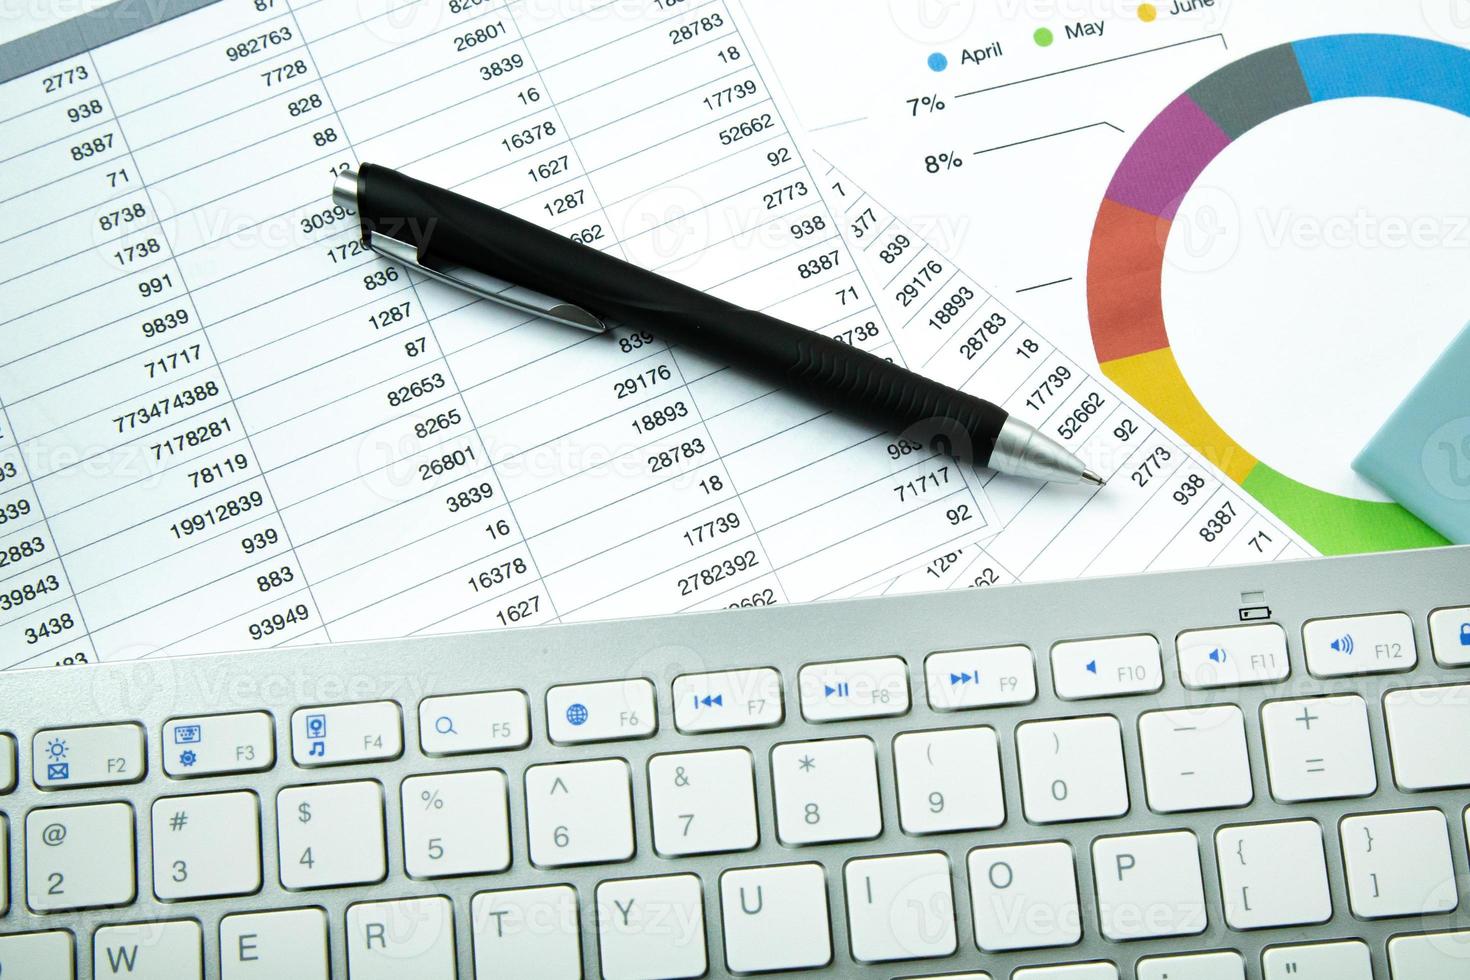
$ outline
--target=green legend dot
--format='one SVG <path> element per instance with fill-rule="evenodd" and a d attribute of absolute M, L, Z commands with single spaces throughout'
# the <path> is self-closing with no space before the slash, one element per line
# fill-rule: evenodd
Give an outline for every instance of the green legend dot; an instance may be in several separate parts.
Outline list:
<path fill-rule="evenodd" d="M 1048 47 L 1054 42 L 1054 34 L 1050 29 L 1043 27 L 1035 31 L 1033 37 L 1036 44 L 1041 47 Z"/>

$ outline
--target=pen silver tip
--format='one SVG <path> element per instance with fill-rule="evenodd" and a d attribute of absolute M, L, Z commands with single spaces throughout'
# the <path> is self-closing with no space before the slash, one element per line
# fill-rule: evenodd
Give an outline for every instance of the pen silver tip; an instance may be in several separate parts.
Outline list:
<path fill-rule="evenodd" d="M 1082 475 L 1083 482 L 1101 487 L 1106 485 L 1106 480 L 1101 476 L 1089 468 L 1084 468 Z"/>
<path fill-rule="evenodd" d="M 332 196 L 334 203 L 348 210 L 356 210 L 358 194 L 358 176 L 356 172 L 350 169 L 342 172 L 334 180 L 332 192 Z"/>

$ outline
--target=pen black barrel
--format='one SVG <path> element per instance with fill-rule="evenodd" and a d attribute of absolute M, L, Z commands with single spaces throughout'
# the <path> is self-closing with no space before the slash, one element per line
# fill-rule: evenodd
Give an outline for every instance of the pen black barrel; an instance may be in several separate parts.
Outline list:
<path fill-rule="evenodd" d="M 466 266 L 582 307 L 602 317 L 649 330 L 667 342 L 688 347 L 777 384 L 801 392 L 894 433 L 984 466 L 1008 414 L 996 405 L 962 393 L 861 350 L 778 319 L 743 308 L 624 261 L 486 205 L 382 167 L 364 164 L 359 172 L 358 203 L 364 227 L 417 246 L 421 260 Z"/>

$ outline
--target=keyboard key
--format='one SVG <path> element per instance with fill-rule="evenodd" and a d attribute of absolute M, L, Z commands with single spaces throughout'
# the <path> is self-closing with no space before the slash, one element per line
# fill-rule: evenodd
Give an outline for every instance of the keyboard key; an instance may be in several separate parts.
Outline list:
<path fill-rule="evenodd" d="M 7 935 L 0 935 L 0 977 L 14 976 L 26 980 L 75 980 L 75 957 L 72 933 L 58 930 Z"/>
<path fill-rule="evenodd" d="M 43 730 L 33 737 L 33 777 L 36 785 L 43 789 L 59 789 L 100 785 L 133 783 L 143 779 L 146 771 L 144 731 L 140 725 L 129 723 Z"/>
<path fill-rule="evenodd" d="M 261 842 L 258 798 L 252 792 L 232 792 L 206 795 L 158 798 L 152 806 L 153 888 L 158 898 L 164 901 L 252 894 L 261 886 Z"/>
<path fill-rule="evenodd" d="M 16 784 L 16 745 L 14 737 L 8 734 L 0 733 L 0 795 L 6 794 L 12 791 Z"/>
<path fill-rule="evenodd" d="M 672 683 L 676 729 L 687 734 L 740 730 L 775 726 L 783 722 L 784 712 L 780 672 L 770 668 L 747 669 L 682 675 Z"/>
<path fill-rule="evenodd" d="M 1304 646 L 1309 670 L 1317 677 L 1337 677 L 1413 670 L 1418 661 L 1412 620 L 1403 613 L 1380 614 L 1309 621 L 1303 628 Z"/>
<path fill-rule="evenodd" d="M 1223 952 L 1151 957 L 1140 961 L 1137 967 L 1137 980 L 1246 980 L 1244 960 L 1238 952 Z"/>
<path fill-rule="evenodd" d="M 278 980 L 287 976 L 292 980 L 330 980 L 326 913 L 317 908 L 297 909 L 227 915 L 220 922 L 221 980 Z"/>
<path fill-rule="evenodd" d="M 557 867 L 629 860 L 635 853 L 630 771 L 627 763 L 619 758 L 594 761 L 540 765 L 526 769 L 525 782 L 530 860 L 540 867 Z"/>
<path fill-rule="evenodd" d="M 292 714 L 292 744 L 293 758 L 299 767 L 317 767 L 396 759 L 402 754 L 402 721 L 399 705 L 391 700 L 304 708 Z"/>
<path fill-rule="evenodd" d="M 409 777 L 401 785 L 405 866 L 408 874 L 419 879 L 506 871 L 511 862 L 507 778 L 499 769 Z"/>
<path fill-rule="evenodd" d="M 1436 809 L 1346 817 L 1339 826 L 1351 907 L 1356 916 L 1366 919 L 1427 915 L 1452 911 L 1459 905 L 1447 823 L 1442 812 Z"/>
<path fill-rule="evenodd" d="M 0 918 L 4 917 L 9 908 L 9 869 L 8 865 L 9 843 L 9 831 L 8 818 L 0 812 Z"/>
<path fill-rule="evenodd" d="M 419 704 L 420 745 L 424 753 L 431 755 L 451 755 L 519 749 L 529 744 L 531 736 L 528 698 L 522 691 L 499 691 L 427 698 Z"/>
<path fill-rule="evenodd" d="M 162 757 L 164 771 L 173 778 L 189 778 L 222 774 L 266 771 L 273 767 L 275 760 L 274 724 L 271 716 L 263 711 L 198 717 L 177 718 L 164 723 Z"/>
<path fill-rule="evenodd" d="M 906 834 L 924 834 L 995 828 L 1004 824 L 1005 814 L 997 736 L 991 728 L 981 727 L 905 733 L 895 737 L 893 750 L 901 823 Z"/>
<path fill-rule="evenodd" d="M 1290 666 L 1285 629 L 1276 624 L 1268 623 L 1182 632 L 1176 642 L 1181 680 L 1186 687 L 1193 689 L 1227 688 L 1280 682 L 1290 675 Z"/>
<path fill-rule="evenodd" d="M 811 722 L 822 722 L 904 715 L 909 711 L 910 703 L 907 663 L 900 658 L 891 657 L 806 665 L 800 670 L 799 687 L 803 718 Z"/>
<path fill-rule="evenodd" d="M 933 653 L 926 660 L 926 684 L 930 706 L 935 710 L 944 711 L 966 710 L 983 707 L 1030 703 L 1036 696 L 1035 664 L 1032 652 L 1027 646 L 1009 646 Z"/>
<path fill-rule="evenodd" d="M 1114 942 L 1201 934 L 1207 926 L 1202 876 L 1196 835 L 1186 831 L 1097 838 L 1092 850 L 1102 934 Z"/>
<path fill-rule="evenodd" d="M 1352 940 L 1305 945 L 1279 946 L 1267 949 L 1262 956 L 1264 980 L 1374 980 L 1371 958 L 1368 946 L 1360 941 Z"/>
<path fill-rule="evenodd" d="M 107 926 L 97 929 L 93 944 L 93 975 L 98 978 L 120 976 L 135 980 L 203 980 L 202 932 L 198 921 L 180 920 Z"/>
<path fill-rule="evenodd" d="M 1457 931 L 1395 937 L 1388 942 L 1388 955 L 1392 980 L 1458 980 L 1465 976 L 1466 966 L 1470 961 L 1470 931 Z"/>
<path fill-rule="evenodd" d="M 1435 657 L 1439 664 L 1448 667 L 1460 667 L 1470 665 L 1470 606 L 1437 610 L 1431 615 L 1429 628 Z"/>
<path fill-rule="evenodd" d="M 135 842 L 133 809 L 125 803 L 111 803 L 66 807 L 43 808 L 30 811 L 26 818 L 26 872 L 28 905 L 36 912 L 54 912 L 130 904 L 136 895 L 134 859 Z"/>
<path fill-rule="evenodd" d="M 1119 980 L 1119 972 L 1114 964 L 1107 962 L 1055 966 L 1026 968 L 1018 970 L 1012 975 L 1012 980 Z"/>
<path fill-rule="evenodd" d="M 674 856 L 750 850 L 758 844 L 758 837 L 753 760 L 749 750 L 742 748 L 658 755 L 649 759 L 648 774 L 654 843 L 659 855 Z"/>
<path fill-rule="evenodd" d="M 1342 696 L 1272 702 L 1262 707 L 1262 722 L 1272 794 L 1280 802 L 1296 802 L 1369 796 L 1378 788 L 1365 701 L 1357 695 Z"/>
<path fill-rule="evenodd" d="M 548 731 L 552 740 L 562 744 L 577 744 L 649 737 L 656 733 L 657 723 L 654 685 L 646 679 L 636 679 L 560 686 L 549 689 L 546 698 Z"/>
<path fill-rule="evenodd" d="M 282 885 L 288 889 L 308 889 L 378 882 L 386 877 L 386 862 L 383 789 L 376 781 L 359 781 L 283 788 L 277 795 L 278 858 Z"/>
<path fill-rule="evenodd" d="M 1321 827 L 1312 820 L 1225 827 L 1216 832 L 1216 850 L 1227 921 L 1233 929 L 1244 930 L 1325 923 L 1332 916 L 1332 908 Z"/>
<path fill-rule="evenodd" d="M 565 885 L 480 892 L 471 902 L 475 980 L 519 980 L 532 976 L 546 980 L 582 980 L 579 911 L 576 891 Z"/>
<path fill-rule="evenodd" d="M 1470 685 L 1393 690 L 1385 697 L 1384 710 L 1395 780 L 1406 791 L 1470 787 L 1470 753 L 1464 750 L 1470 743 Z"/>
<path fill-rule="evenodd" d="M 1163 678 L 1160 645 L 1151 634 L 1060 642 L 1054 645 L 1051 652 L 1053 679 L 1058 697 L 1070 700 L 1077 700 L 1156 692 L 1162 688 Z"/>
<path fill-rule="evenodd" d="M 1129 802 L 1119 722 L 1111 715 L 1020 724 L 1016 733 L 1025 815 L 1033 823 L 1052 823 L 1115 817 L 1128 812 Z"/>
<path fill-rule="evenodd" d="M 722 916 L 727 966 L 732 973 L 754 973 L 809 969 L 827 965 L 833 958 L 825 869 L 817 863 L 726 870 L 720 881 Z"/>
<path fill-rule="evenodd" d="M 976 943 L 980 949 L 990 952 L 1070 946 L 1080 941 L 1082 934 L 1073 848 L 1064 842 L 973 848 L 967 858 Z"/>
<path fill-rule="evenodd" d="M 676 980 L 704 976 L 707 966 L 701 879 L 693 874 L 676 875 L 605 881 L 596 888 L 600 961 L 604 980 Z"/>
<path fill-rule="evenodd" d="M 851 953 L 860 962 L 885 962 L 952 955 L 957 947 L 953 892 L 948 857 L 941 852 L 850 860 L 844 870 Z"/>
<path fill-rule="evenodd" d="M 357 903 L 348 908 L 346 918 L 346 941 L 348 964 L 351 980 L 402 980 L 405 976 L 419 980 L 456 980 L 457 974 L 452 905 L 446 897 L 429 897 L 416 899 Z"/>
<path fill-rule="evenodd" d="M 873 839 L 882 833 L 875 746 L 867 737 L 788 743 L 775 746 L 771 757 L 778 838 L 786 845 L 797 845 Z"/>
<path fill-rule="evenodd" d="M 1235 705 L 1218 706 L 1146 713 L 1139 718 L 1140 739 L 1149 807 L 1158 813 L 1174 813 L 1247 806 L 1254 796 L 1243 714 Z"/>

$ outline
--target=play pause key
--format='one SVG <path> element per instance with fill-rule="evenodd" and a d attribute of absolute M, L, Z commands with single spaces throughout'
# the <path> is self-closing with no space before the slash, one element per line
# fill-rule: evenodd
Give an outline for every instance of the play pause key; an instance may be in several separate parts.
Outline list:
<path fill-rule="evenodd" d="M 799 683 L 803 717 L 808 721 L 819 722 L 901 715 L 909 711 L 908 666 L 900 657 L 883 658 L 814 664 L 801 668 Z"/>

